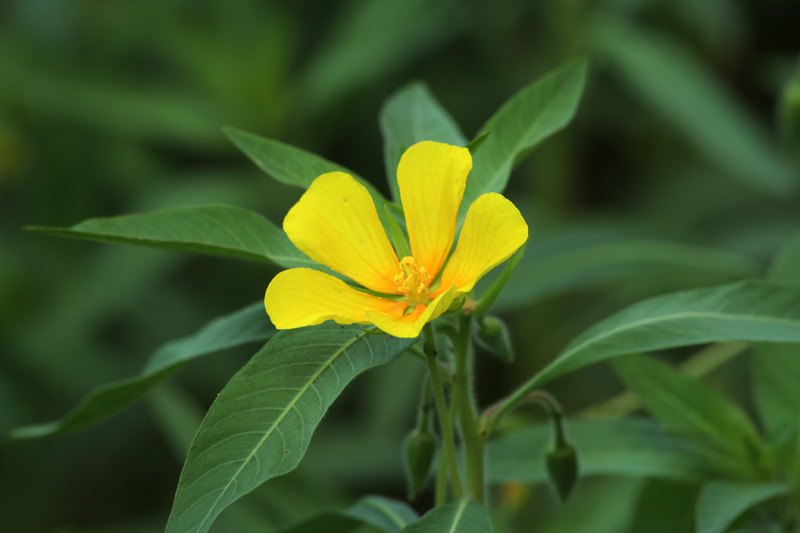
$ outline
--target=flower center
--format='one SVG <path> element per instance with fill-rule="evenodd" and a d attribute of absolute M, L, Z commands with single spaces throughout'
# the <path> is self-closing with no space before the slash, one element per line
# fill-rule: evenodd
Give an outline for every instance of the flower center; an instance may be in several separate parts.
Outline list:
<path fill-rule="evenodd" d="M 428 294 L 428 286 L 431 280 L 424 267 L 418 267 L 414 257 L 406 256 L 400 262 L 401 271 L 393 278 L 399 292 L 405 296 L 409 303 L 409 309 L 414 308 L 418 303 L 429 304 L 431 300 Z"/>

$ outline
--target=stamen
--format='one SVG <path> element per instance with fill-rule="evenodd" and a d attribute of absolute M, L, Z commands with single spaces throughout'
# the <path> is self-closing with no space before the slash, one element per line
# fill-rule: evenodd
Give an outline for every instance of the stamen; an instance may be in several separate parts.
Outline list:
<path fill-rule="evenodd" d="M 431 300 L 428 294 L 427 289 L 431 280 L 424 267 L 418 267 L 414 258 L 406 255 L 399 263 L 401 270 L 393 279 L 399 292 L 405 295 L 411 309 L 419 303 L 429 304 Z"/>

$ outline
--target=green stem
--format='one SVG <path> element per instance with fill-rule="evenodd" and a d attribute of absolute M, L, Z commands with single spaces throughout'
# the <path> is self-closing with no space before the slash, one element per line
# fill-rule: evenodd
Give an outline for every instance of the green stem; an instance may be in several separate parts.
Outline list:
<path fill-rule="evenodd" d="M 440 457 L 437 475 L 435 497 L 435 505 L 437 506 L 444 505 L 447 500 L 447 464 L 442 453 Z"/>
<path fill-rule="evenodd" d="M 458 468 L 454 439 L 453 428 L 449 417 L 439 370 L 439 366 L 436 359 L 436 351 L 435 334 L 432 326 L 429 322 L 423 327 L 424 350 L 427 357 L 441 429 L 443 441 L 443 448 L 442 452 L 450 470 L 454 494 L 456 498 L 461 499 L 464 493 Z"/>
<path fill-rule="evenodd" d="M 484 459 L 484 441 L 481 435 L 481 430 L 473 396 L 472 377 L 472 363 L 470 355 L 470 337 L 471 315 L 464 315 L 460 317 L 458 332 L 454 337 L 455 360 L 454 391 L 453 403 L 457 406 L 457 412 L 463 439 L 467 479 L 466 480 L 467 492 L 477 503 L 483 503 L 485 498 Z"/>

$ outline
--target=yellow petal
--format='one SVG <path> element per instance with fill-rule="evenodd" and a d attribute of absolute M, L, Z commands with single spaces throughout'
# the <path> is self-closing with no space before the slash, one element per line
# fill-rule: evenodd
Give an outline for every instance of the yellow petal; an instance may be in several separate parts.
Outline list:
<path fill-rule="evenodd" d="M 385 332 L 396 337 L 409 338 L 417 337 L 425 324 L 437 318 L 447 310 L 458 293 L 454 285 L 448 290 L 444 291 L 427 306 L 420 304 L 409 314 L 399 316 L 391 312 L 383 312 L 379 310 L 368 309 L 365 314 L 369 321 Z"/>
<path fill-rule="evenodd" d="M 267 289 L 265 296 L 265 308 L 271 320 L 277 329 L 290 329 L 319 324 L 327 320 L 333 320 L 339 324 L 370 323 L 365 314 L 366 309 L 374 309 L 383 313 L 402 315 L 408 304 L 404 301 L 397 302 L 361 292 L 351 287 L 341 280 L 325 273 L 305 268 L 297 268 L 281 272 L 274 277 Z"/>
<path fill-rule="evenodd" d="M 283 228 L 294 245 L 312 259 L 372 290 L 385 293 L 398 293 L 393 278 L 399 271 L 399 264 L 395 253 L 379 220 L 373 201 L 366 188 L 350 176 L 341 172 L 332 172 L 318 177 L 284 219 Z"/>
<path fill-rule="evenodd" d="M 412 254 L 418 265 L 424 267 L 431 279 L 436 277 L 452 246 L 456 225 L 456 218 L 465 188 L 467 176 L 472 166 L 472 159 L 468 149 L 425 140 L 410 147 L 401 158 L 397 171 L 399 189 L 407 226 Z"/>
<path fill-rule="evenodd" d="M 445 288 L 455 284 L 460 292 L 469 292 L 481 277 L 515 253 L 528 239 L 528 227 L 522 216 L 514 204 L 498 193 L 487 193 L 477 198 L 470 207 L 466 216 L 456 248 L 442 274 L 440 287 Z"/>

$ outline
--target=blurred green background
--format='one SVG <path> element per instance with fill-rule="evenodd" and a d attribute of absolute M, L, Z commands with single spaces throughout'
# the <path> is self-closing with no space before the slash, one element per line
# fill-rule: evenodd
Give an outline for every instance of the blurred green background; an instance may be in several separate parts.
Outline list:
<path fill-rule="evenodd" d="M 496 311 L 508 319 L 518 356 L 512 367 L 483 356 L 478 364 L 479 396 L 486 405 L 548 361 L 581 330 L 627 304 L 654 294 L 760 276 L 777 248 L 800 230 L 798 151 L 800 144 L 800 77 L 798 70 L 800 3 L 784 0 L 435 1 L 231 1 L 5 0 L 0 11 L 0 430 L 60 417 L 95 385 L 135 374 L 161 343 L 189 334 L 214 317 L 260 300 L 275 267 L 163 251 L 52 239 L 20 231 L 27 224 L 68 226 L 85 219 L 203 203 L 230 203 L 257 210 L 278 224 L 300 193 L 265 176 L 222 135 L 221 126 L 230 125 L 299 146 L 359 172 L 387 194 L 378 116 L 383 101 L 404 84 L 422 79 L 470 138 L 501 103 L 530 81 L 578 55 L 589 56 L 591 68 L 584 99 L 574 123 L 541 146 L 514 172 L 507 195 L 520 206 L 533 232 L 525 259 Z M 4 531 L 158 531 L 164 527 L 188 443 L 206 407 L 256 346 L 198 360 L 145 401 L 93 429 L 54 439 L 0 443 L 0 528 Z M 333 406 L 299 470 L 249 495 L 221 516 L 215 531 L 265 531 L 370 492 L 402 497 L 401 439 L 412 425 L 421 365 L 403 360 L 364 376 Z M 685 491 L 669 491 L 663 481 L 587 480 L 572 505 L 583 513 L 607 513 L 587 531 L 616 531 L 603 496 L 616 493 L 636 519 L 635 507 L 679 517 L 692 503 Z M 597 366 L 560 381 L 552 388 L 572 414 L 618 393 L 620 386 L 605 367 Z M 499 496 L 500 513 L 519 509 L 537 515 L 543 531 L 580 531 L 548 506 L 546 489 Z M 746 379 L 744 366 L 735 364 L 717 377 L 725 385 Z"/>

